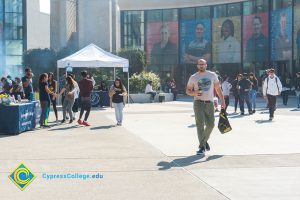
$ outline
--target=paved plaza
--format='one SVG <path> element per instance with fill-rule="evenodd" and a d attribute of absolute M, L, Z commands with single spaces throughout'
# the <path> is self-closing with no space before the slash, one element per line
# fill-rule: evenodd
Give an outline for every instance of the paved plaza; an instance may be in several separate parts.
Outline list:
<path fill-rule="evenodd" d="M 256 114 L 241 116 L 233 113 L 233 107 L 228 107 L 229 119 L 233 128 L 231 132 L 223 135 L 215 128 L 209 141 L 211 149 L 204 157 L 195 155 L 198 146 L 196 130 L 191 98 L 181 96 L 177 102 L 126 105 L 124 111 L 125 119 L 122 127 L 115 125 L 114 109 L 108 108 L 98 108 L 93 110 L 90 117 L 91 127 L 85 127 L 74 124 L 60 124 L 50 123 L 54 126 L 49 129 L 38 129 L 15 136 L 0 136 L 0 200 L 41 200 L 101 200 L 133 200 L 137 199 L 154 200 L 200 200 L 253 200 L 300 200 L 300 109 L 295 109 L 295 98 L 290 98 L 288 106 L 283 107 L 280 98 L 273 122 L 268 121 L 268 112 L 264 109 L 265 103 L 263 99 L 258 99 L 258 108 Z M 36 176 L 30 185 L 23 191 L 16 187 L 8 177 L 20 163 L 24 163 Z M 100 174 L 104 178 L 83 180 L 77 179 L 56 179 L 48 180 L 43 178 L 43 174 L 67 174 L 78 173 Z M 50 122 L 54 120 L 52 112 Z"/>

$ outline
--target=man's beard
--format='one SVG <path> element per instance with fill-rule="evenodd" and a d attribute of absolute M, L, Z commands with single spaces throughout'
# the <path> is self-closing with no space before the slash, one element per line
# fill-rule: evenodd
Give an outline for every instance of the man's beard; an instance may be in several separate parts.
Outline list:
<path fill-rule="evenodd" d="M 199 71 L 201 72 L 205 72 L 207 70 L 204 68 L 200 68 Z"/>

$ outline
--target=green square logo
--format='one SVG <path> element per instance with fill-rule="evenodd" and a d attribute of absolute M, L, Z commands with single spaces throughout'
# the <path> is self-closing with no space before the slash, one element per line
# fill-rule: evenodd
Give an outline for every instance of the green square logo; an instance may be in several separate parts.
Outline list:
<path fill-rule="evenodd" d="M 22 163 L 8 176 L 9 178 L 19 189 L 23 191 L 36 177 L 29 169 L 28 167 L 27 167 Z"/>

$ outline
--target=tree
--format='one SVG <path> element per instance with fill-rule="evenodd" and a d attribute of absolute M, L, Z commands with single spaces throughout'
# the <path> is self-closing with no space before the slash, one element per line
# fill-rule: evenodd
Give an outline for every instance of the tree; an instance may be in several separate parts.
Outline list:
<path fill-rule="evenodd" d="M 39 75 L 43 73 L 54 72 L 56 71 L 56 52 L 52 49 L 42 49 L 38 48 L 40 49 L 31 49 L 24 52 L 23 57 L 23 65 L 31 68 L 34 74 L 34 85 L 35 89 L 37 87 Z"/>
<path fill-rule="evenodd" d="M 145 70 L 146 64 L 146 52 L 140 49 L 121 49 L 121 50 L 117 52 L 117 55 L 121 57 L 125 58 L 129 60 L 129 66 L 130 64 L 129 70 L 130 76 L 134 74 L 135 73 L 140 73 Z"/>
<path fill-rule="evenodd" d="M 146 86 L 149 81 L 152 81 L 152 85 L 154 90 L 158 90 L 160 86 L 160 79 L 158 75 L 152 72 L 146 72 L 144 71 L 139 74 L 136 73 L 131 76 L 129 82 L 130 86 L 130 90 L 133 92 L 144 92 Z"/>

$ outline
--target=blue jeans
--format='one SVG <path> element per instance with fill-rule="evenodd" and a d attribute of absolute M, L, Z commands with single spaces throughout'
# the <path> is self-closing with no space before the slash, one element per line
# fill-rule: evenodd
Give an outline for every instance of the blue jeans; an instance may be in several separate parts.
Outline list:
<path fill-rule="evenodd" d="M 123 117 L 123 106 L 124 108 L 123 102 L 121 103 L 114 103 L 115 113 L 116 119 L 118 123 L 122 123 Z"/>
<path fill-rule="evenodd" d="M 297 107 L 300 107 L 300 91 L 296 91 Z"/>
<path fill-rule="evenodd" d="M 256 108 L 256 99 L 257 91 L 256 90 L 252 90 L 249 92 L 249 96 L 252 107 L 252 110 L 255 110 Z"/>

